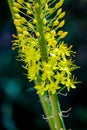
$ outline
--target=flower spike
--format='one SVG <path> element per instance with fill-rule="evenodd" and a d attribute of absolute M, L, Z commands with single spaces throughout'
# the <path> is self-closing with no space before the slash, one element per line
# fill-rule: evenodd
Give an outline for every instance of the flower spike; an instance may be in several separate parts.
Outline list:
<path fill-rule="evenodd" d="M 15 13 L 14 17 L 15 15 L 14 23 L 16 27 L 18 35 L 16 37 L 13 44 L 14 45 L 13 48 L 18 48 L 19 52 L 19 56 L 21 60 L 25 62 L 25 69 L 26 67 L 28 73 L 27 76 L 31 82 L 32 80 L 37 81 L 38 79 L 38 74 L 39 76 L 40 84 L 35 85 L 35 90 L 36 88 L 38 94 L 42 95 L 46 92 L 50 94 L 56 94 L 62 90 L 62 89 L 66 87 L 69 92 L 71 87 L 72 89 L 76 88 L 75 84 L 77 83 L 72 73 L 72 71 L 78 68 L 74 63 L 72 59 L 72 57 L 74 53 L 71 46 L 69 47 L 65 42 L 64 44 L 63 38 L 65 38 L 68 33 L 69 32 L 64 31 L 61 29 L 64 25 L 65 24 L 65 20 L 63 19 L 65 15 L 65 12 L 62 12 L 62 6 L 64 2 L 64 0 L 59 0 L 57 3 L 56 0 L 30 0 L 27 2 L 24 0 L 16 0 L 18 1 L 13 4 L 14 5 L 13 9 Z"/>

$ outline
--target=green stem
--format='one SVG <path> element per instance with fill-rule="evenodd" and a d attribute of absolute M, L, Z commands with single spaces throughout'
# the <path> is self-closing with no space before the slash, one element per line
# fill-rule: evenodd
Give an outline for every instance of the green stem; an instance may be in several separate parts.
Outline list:
<path fill-rule="evenodd" d="M 47 45 L 46 40 L 44 36 L 44 29 L 43 18 L 41 18 L 42 11 L 41 6 L 42 8 L 41 0 L 34 0 L 36 6 L 37 2 L 39 5 L 39 7 L 35 9 L 35 15 L 37 22 L 36 26 L 37 30 L 37 33 L 38 31 L 40 35 L 39 40 L 39 45 L 42 58 L 43 61 L 48 61 L 48 55 L 47 51 L 47 47 L 46 43 Z"/>
<path fill-rule="evenodd" d="M 46 93 L 42 96 L 39 94 L 40 101 L 44 112 L 48 122 L 50 129 L 51 130 L 57 130 L 55 128 L 54 119 L 50 117 L 52 117 L 52 112 L 49 100 L 48 95 Z M 37 79 L 35 82 L 36 85 L 40 85 L 41 83 L 41 79 L 39 73 Z"/>
<path fill-rule="evenodd" d="M 7 0 L 9 7 L 13 18 L 14 20 L 14 15 L 13 8 L 13 4 L 14 0 Z"/>
<path fill-rule="evenodd" d="M 50 130 L 56 130 L 55 127 L 54 123 L 54 119 L 53 119 L 50 105 L 49 100 L 47 96 L 40 96 L 39 94 L 39 96 L 42 106 L 43 109 L 47 120 L 50 128 Z"/>
<path fill-rule="evenodd" d="M 53 117 L 54 117 L 55 125 L 56 130 L 66 130 L 64 124 L 62 116 L 60 114 L 61 112 L 60 108 L 60 104 L 59 104 L 57 95 L 56 94 L 52 95 L 54 94 L 50 95 L 49 96 L 50 100 L 52 109 Z"/>

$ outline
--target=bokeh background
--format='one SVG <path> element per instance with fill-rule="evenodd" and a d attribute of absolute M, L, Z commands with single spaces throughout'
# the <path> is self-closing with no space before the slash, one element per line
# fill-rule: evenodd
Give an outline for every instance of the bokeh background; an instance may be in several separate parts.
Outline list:
<path fill-rule="evenodd" d="M 33 87 L 33 82 L 29 83 L 27 78 L 26 77 L 26 72 L 22 67 L 23 63 L 16 60 L 16 56 L 18 55 L 17 51 L 12 51 L 11 47 L 12 43 L 12 34 L 16 33 L 15 26 L 14 28 L 12 17 L 6 0 L 0 0 L 0 130 L 49 130 L 49 128 L 46 120 L 43 119 L 42 116 L 44 114 L 37 94 Z M 68 31 L 69 33 L 67 37 L 65 38 L 65 42 L 70 45 L 72 44 L 73 46 L 73 50 L 76 51 L 76 56 L 74 59 L 76 64 L 82 67 L 74 72 L 78 80 L 83 82 L 77 85 L 77 89 L 73 90 L 65 96 L 59 95 L 60 104 L 63 111 L 65 111 L 71 108 L 71 111 L 67 113 L 69 113 L 69 117 L 64 118 L 65 123 L 66 127 L 67 130 L 87 130 L 87 0 L 65 0 L 65 2 L 63 6 L 63 9 L 67 12 L 65 17 L 66 23 L 64 27 L 64 30 Z"/>

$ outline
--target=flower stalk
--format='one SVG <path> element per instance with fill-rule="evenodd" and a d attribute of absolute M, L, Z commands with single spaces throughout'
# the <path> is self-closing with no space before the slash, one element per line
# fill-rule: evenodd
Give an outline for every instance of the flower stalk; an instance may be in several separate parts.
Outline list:
<path fill-rule="evenodd" d="M 50 98 L 51 105 L 52 107 L 53 115 L 55 123 L 55 126 L 56 130 L 66 130 L 65 127 L 63 119 L 61 113 L 59 101 L 57 95 L 53 94 L 55 95 L 51 95 L 49 96 Z"/>
<path fill-rule="evenodd" d="M 50 0 L 30 0 L 27 2 L 24 0 L 17 0 L 17 2 L 13 2 L 13 0 L 9 0 L 8 3 L 13 17 L 14 23 L 16 27 L 18 35 L 13 37 L 15 38 L 13 42 L 12 48 L 18 48 L 19 56 L 19 57 L 25 64 L 24 68 L 27 69 L 28 74 L 27 75 L 28 79 L 35 82 L 35 86 L 34 86 L 41 101 L 42 106 L 47 120 L 50 128 L 50 130 L 66 130 L 62 116 L 59 114 L 61 113 L 59 101 L 57 94 L 59 94 L 62 90 L 66 88 L 69 92 L 71 88 L 75 89 L 76 88 L 75 84 L 78 83 L 74 77 L 72 73 L 72 71 L 78 68 L 74 63 L 72 59 L 72 56 L 76 54 L 72 50 L 72 46 L 68 47 L 68 45 L 64 43 L 63 38 L 65 38 L 68 33 L 68 32 L 61 30 L 65 23 L 65 22 L 66 21 L 61 19 L 65 16 L 65 12 L 62 12 L 62 7 L 64 0 L 59 0 L 58 2 L 55 0 L 54 1 Z"/>
<path fill-rule="evenodd" d="M 13 0 L 7 0 L 11 13 L 13 18 L 14 18 L 13 5 Z"/>
<path fill-rule="evenodd" d="M 38 35 L 39 33 L 38 39 L 39 43 L 38 41 L 40 49 L 41 57 L 43 61 L 47 61 L 48 59 L 47 49 L 46 40 L 44 34 L 44 29 L 43 18 L 41 18 L 42 9 L 41 11 L 41 9 L 42 5 L 41 0 L 34 0 L 35 6 L 35 16 L 37 23 L 36 24 L 36 28 Z"/>
<path fill-rule="evenodd" d="M 47 118 L 43 118 L 48 121 L 49 126 L 50 130 L 56 130 L 55 125 L 54 119 L 52 115 L 52 111 L 50 105 L 49 99 L 46 95 L 42 96 L 39 95 L 39 96 L 41 103 L 43 109 L 46 117 Z"/>

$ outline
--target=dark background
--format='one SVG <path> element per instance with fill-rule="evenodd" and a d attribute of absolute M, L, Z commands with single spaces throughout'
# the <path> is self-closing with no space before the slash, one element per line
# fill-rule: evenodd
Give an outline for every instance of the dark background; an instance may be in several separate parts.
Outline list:
<path fill-rule="evenodd" d="M 17 51 L 12 51 L 11 47 L 12 43 L 11 44 L 12 38 L 12 34 L 16 32 L 7 2 L 5 1 L 7 0 L 0 0 L 0 130 L 49 130 L 47 122 L 42 118 L 43 112 L 38 96 L 33 88 L 33 82 L 29 83 L 27 78 L 25 74 L 26 72 L 22 67 L 23 63 L 16 60 L 16 56 L 18 55 Z M 65 118 L 64 119 L 66 127 L 67 130 L 71 129 L 74 130 L 87 130 L 87 0 L 65 0 L 65 2 L 62 9 L 66 11 L 66 15 L 65 17 L 66 23 L 64 27 L 64 30 L 69 32 L 68 36 L 65 38 L 65 42 L 70 45 L 72 44 L 73 46 L 73 50 L 76 51 L 75 63 L 81 67 L 81 68 L 77 70 L 74 72 L 76 76 L 79 81 L 83 82 L 77 85 L 77 89 L 73 90 L 65 97 L 61 95 L 59 97 L 61 108 L 61 109 L 65 111 L 69 109 L 70 108 L 72 108 L 70 112 L 69 113 L 69 117 Z"/>

